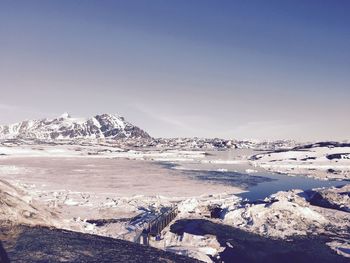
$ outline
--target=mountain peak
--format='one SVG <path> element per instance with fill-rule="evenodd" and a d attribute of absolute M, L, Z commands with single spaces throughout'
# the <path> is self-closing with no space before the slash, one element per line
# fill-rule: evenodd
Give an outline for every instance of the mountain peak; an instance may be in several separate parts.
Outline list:
<path fill-rule="evenodd" d="M 72 118 L 67 112 L 55 119 L 48 119 L 28 121 L 24 121 L 16 124 L 0 126 L 0 138 L 5 139 L 15 138 L 30 139 L 47 139 L 51 140 L 62 139 L 104 139 L 151 139 L 150 135 L 138 127 L 126 121 L 117 115 L 107 114 L 98 115 L 88 118 Z"/>
<path fill-rule="evenodd" d="M 71 116 L 68 112 L 64 112 L 63 114 L 59 116 L 59 118 L 66 119 L 71 118 Z"/>

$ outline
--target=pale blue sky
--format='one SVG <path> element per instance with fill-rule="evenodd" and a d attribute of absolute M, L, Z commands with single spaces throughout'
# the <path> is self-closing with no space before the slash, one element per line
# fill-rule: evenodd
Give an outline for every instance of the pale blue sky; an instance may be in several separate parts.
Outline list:
<path fill-rule="evenodd" d="M 28 1 L 6 0 L 0 2 L 0 123 L 9 123 L 31 118 L 52 117 L 68 111 L 74 116 L 88 116 L 103 112 L 118 113 L 155 136 L 175 137 L 180 136 L 274 139 L 279 138 L 290 138 L 299 140 L 350 139 L 350 124 L 348 115 L 350 111 L 350 1 L 330 1 L 303 0 L 278 1 L 230 1 L 180 0 L 70 1 L 66 0 Z"/>

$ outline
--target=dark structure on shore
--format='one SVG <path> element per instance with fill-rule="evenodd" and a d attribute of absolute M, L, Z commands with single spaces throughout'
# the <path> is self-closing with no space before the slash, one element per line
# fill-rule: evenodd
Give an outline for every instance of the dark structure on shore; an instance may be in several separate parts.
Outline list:
<path fill-rule="evenodd" d="M 160 235 L 162 230 L 176 217 L 178 213 L 178 209 L 177 206 L 175 206 L 162 213 L 148 223 L 146 227 L 136 236 L 135 241 L 137 243 L 145 245 L 148 245 L 150 236 L 155 237 L 159 236 Z"/>

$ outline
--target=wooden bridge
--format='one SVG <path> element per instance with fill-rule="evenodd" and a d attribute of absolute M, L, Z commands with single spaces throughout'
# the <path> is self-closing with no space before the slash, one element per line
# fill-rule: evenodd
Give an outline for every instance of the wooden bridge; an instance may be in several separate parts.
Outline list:
<path fill-rule="evenodd" d="M 166 211 L 160 214 L 149 222 L 146 225 L 143 229 L 138 232 L 134 240 L 134 242 L 146 245 L 150 244 L 149 243 L 149 237 L 151 236 L 155 237 L 161 234 L 161 231 L 176 217 L 178 213 L 178 209 L 177 206 L 175 206 L 170 208 Z"/>

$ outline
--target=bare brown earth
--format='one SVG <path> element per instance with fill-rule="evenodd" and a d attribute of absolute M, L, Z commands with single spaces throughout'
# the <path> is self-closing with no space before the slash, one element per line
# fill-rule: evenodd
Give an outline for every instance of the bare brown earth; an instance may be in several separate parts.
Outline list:
<path fill-rule="evenodd" d="M 166 263 L 177 262 L 199 262 L 197 260 L 156 249 L 151 247 L 140 245 L 126 241 L 64 230 L 42 227 L 13 226 L 10 228 L 5 228 L 0 226 L 1 238 L 4 244 L 0 248 L 0 263 L 9 263 L 8 259 L 13 263 L 40 263 L 71 262 L 80 263 L 87 262 L 92 263 L 99 262 L 104 263 L 123 262 L 133 262 L 137 263 L 152 262 L 162 262 Z"/>

